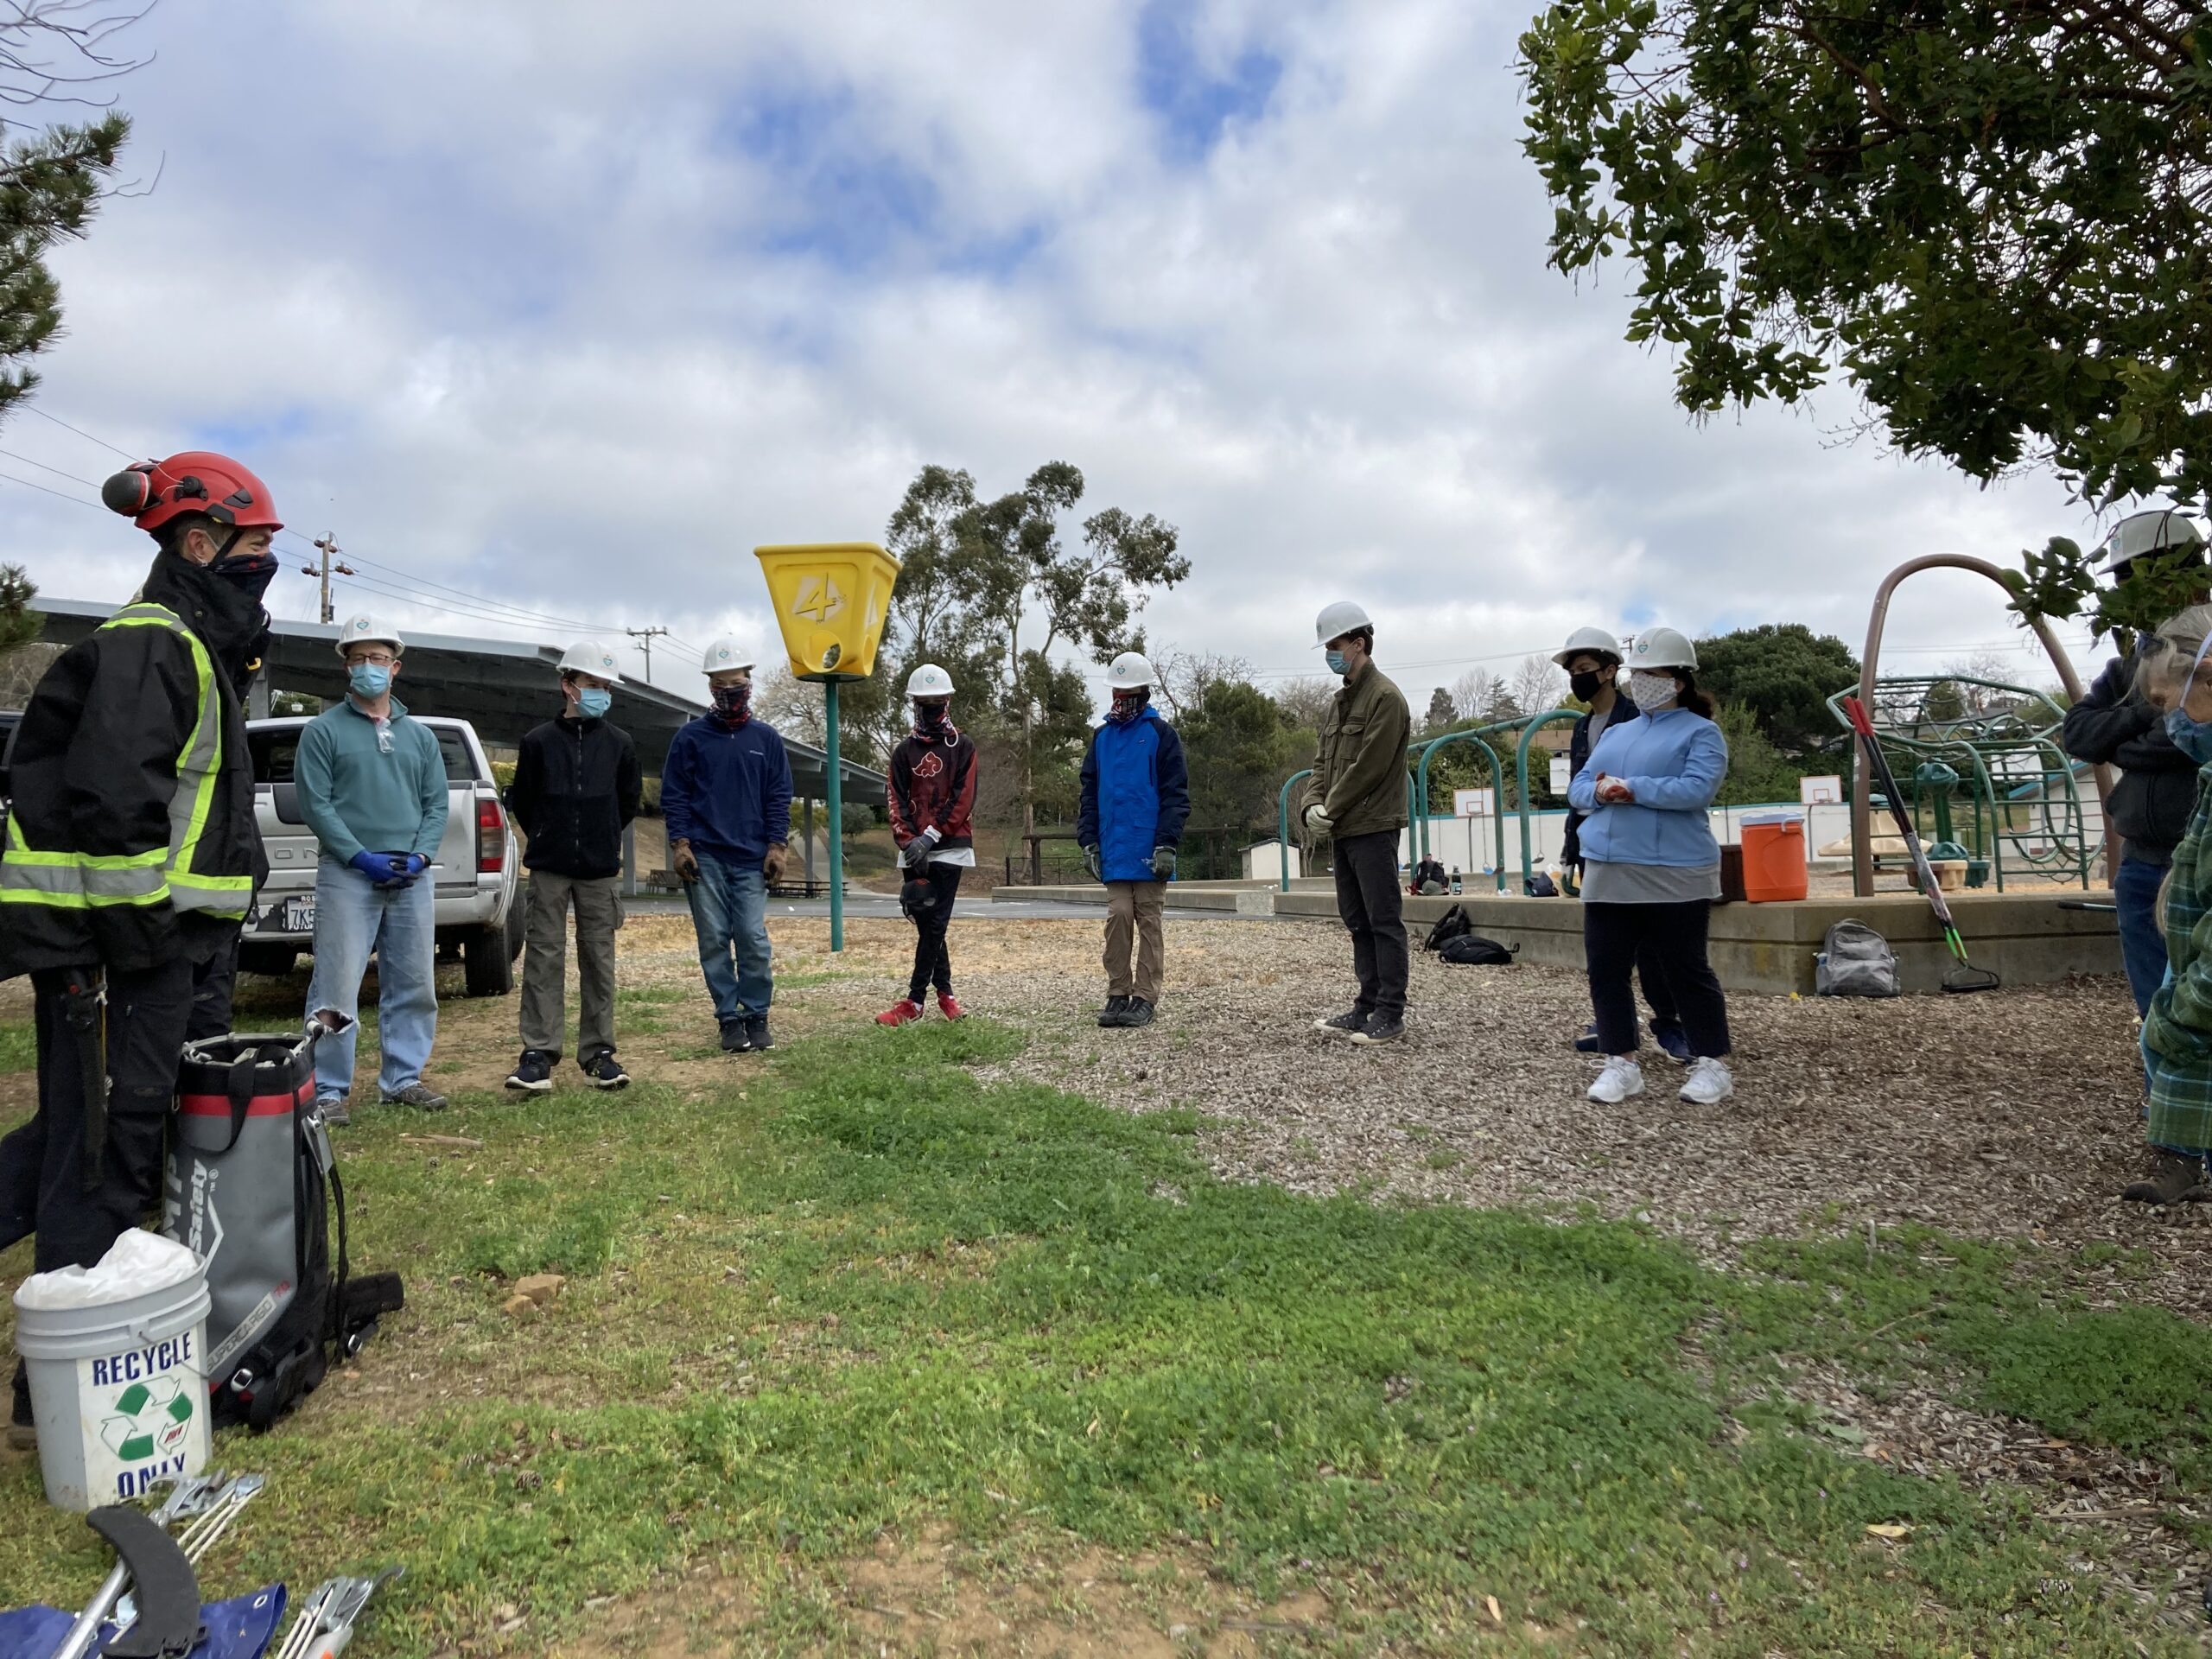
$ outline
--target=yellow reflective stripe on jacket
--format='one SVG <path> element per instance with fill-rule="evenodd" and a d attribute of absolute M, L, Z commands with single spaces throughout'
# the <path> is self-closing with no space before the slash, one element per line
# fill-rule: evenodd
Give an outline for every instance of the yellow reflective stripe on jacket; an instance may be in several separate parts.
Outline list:
<path fill-rule="evenodd" d="M 202 643 L 173 613 L 157 605 L 142 603 L 119 610 L 103 627 L 156 626 L 168 629 L 183 639 L 194 666 L 198 715 L 176 762 L 176 786 L 169 803 L 168 845 L 132 855 L 97 855 L 30 849 L 14 813 L 8 815 L 8 852 L 0 863 L 0 902 L 41 903 L 69 909 L 124 904 L 150 906 L 168 899 L 176 910 L 200 911 L 227 918 L 243 917 L 251 902 L 251 876 L 195 875 L 190 869 L 209 818 L 222 757 L 222 704 L 213 680 L 213 665 Z"/>

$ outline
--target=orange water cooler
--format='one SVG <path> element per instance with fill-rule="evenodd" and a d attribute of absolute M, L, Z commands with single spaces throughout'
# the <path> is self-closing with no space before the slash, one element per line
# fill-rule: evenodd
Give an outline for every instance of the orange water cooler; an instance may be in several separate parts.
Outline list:
<path fill-rule="evenodd" d="M 1743 820 L 1740 834 L 1745 894 L 1752 903 L 1802 900 L 1808 895 L 1806 824 L 1802 816 L 1779 813 L 1754 816 Z"/>

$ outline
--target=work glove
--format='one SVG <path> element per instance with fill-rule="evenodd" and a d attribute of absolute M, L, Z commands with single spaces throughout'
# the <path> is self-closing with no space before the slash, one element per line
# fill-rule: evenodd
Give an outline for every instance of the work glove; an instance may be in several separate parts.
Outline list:
<path fill-rule="evenodd" d="M 1327 816 L 1322 804 L 1315 804 L 1306 810 L 1305 821 L 1308 832 L 1316 838 L 1325 838 L 1332 835 L 1333 823 Z"/>
<path fill-rule="evenodd" d="M 926 865 L 939 840 L 939 833 L 933 825 L 910 840 L 902 852 L 902 861 L 907 868 L 919 870 Z"/>
<path fill-rule="evenodd" d="M 671 843 L 671 865 L 680 880 L 688 884 L 696 882 L 700 878 L 700 868 L 696 858 L 688 841 L 680 839 Z"/>
<path fill-rule="evenodd" d="M 786 844 L 776 843 L 770 846 L 764 855 L 763 863 L 764 881 L 771 886 L 779 883 L 785 872 L 788 855 Z"/>
<path fill-rule="evenodd" d="M 1172 846 L 1155 847 L 1150 861 L 1151 872 L 1156 880 L 1171 880 L 1176 873 L 1178 859 L 1177 849 Z"/>
<path fill-rule="evenodd" d="M 365 849 L 353 856 L 348 861 L 349 865 L 367 877 L 378 890 L 388 890 L 397 885 L 404 885 L 407 874 L 407 855 L 373 852 Z"/>
<path fill-rule="evenodd" d="M 1084 846 L 1082 850 L 1086 868 L 1092 880 L 1100 881 L 1103 880 L 1101 850 L 1096 845 Z"/>

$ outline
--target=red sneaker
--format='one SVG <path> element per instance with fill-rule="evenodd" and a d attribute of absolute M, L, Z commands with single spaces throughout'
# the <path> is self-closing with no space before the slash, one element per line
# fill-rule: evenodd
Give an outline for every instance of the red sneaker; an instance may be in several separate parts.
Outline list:
<path fill-rule="evenodd" d="M 938 1003 L 941 1012 L 946 1019 L 956 1020 L 965 1018 L 965 1011 L 957 999 L 950 995 L 939 993 L 938 996 Z"/>
<path fill-rule="evenodd" d="M 876 1017 L 876 1024 L 893 1027 L 920 1020 L 925 1016 L 925 1010 L 922 1005 L 910 999 L 902 999 L 888 1009 Z"/>

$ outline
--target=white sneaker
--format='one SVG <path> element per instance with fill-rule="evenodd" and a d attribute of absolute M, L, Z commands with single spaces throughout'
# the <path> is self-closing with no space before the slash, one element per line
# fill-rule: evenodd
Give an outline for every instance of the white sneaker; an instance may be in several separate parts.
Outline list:
<path fill-rule="evenodd" d="M 1699 1058 L 1693 1060 L 1688 1077 L 1680 1092 L 1680 1097 L 1683 1102 L 1710 1106 L 1729 1097 L 1733 1094 L 1732 1077 L 1726 1065 L 1717 1058 Z"/>
<path fill-rule="evenodd" d="M 1588 1099 L 1600 1103 L 1615 1104 L 1644 1093 L 1644 1083 L 1640 1066 L 1631 1058 L 1615 1057 L 1608 1059 L 1605 1068 L 1588 1090 Z"/>

